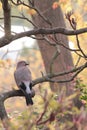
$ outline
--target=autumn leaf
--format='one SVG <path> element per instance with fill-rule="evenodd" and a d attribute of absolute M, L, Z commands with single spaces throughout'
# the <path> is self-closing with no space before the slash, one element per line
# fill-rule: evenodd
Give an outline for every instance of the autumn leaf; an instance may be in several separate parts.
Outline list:
<path fill-rule="evenodd" d="M 54 2 L 52 6 L 53 10 L 54 9 L 58 8 L 59 4 L 58 2 Z"/>
<path fill-rule="evenodd" d="M 35 15 L 36 13 L 37 12 L 33 9 L 27 9 L 27 11 L 26 12 L 31 15 Z"/>

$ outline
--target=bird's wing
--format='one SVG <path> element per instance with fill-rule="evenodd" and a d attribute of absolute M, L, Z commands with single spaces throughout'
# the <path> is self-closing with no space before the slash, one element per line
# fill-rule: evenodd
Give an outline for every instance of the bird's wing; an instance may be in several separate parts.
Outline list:
<path fill-rule="evenodd" d="M 26 67 L 23 67 L 22 70 L 23 76 L 22 74 L 23 77 L 22 78 L 26 81 L 31 81 L 32 79 L 30 70 Z"/>
<path fill-rule="evenodd" d="M 32 83 L 32 79 L 30 70 L 26 67 L 22 67 L 18 69 L 16 69 L 16 71 L 14 73 L 14 77 L 16 82 L 18 86 L 23 82 L 26 81 L 30 83 L 31 81 Z"/>

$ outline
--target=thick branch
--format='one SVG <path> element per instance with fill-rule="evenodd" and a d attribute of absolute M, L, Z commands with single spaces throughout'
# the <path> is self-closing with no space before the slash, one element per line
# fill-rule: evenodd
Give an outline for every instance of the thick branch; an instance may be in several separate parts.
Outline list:
<path fill-rule="evenodd" d="M 24 96 L 22 92 L 19 90 L 14 90 L 12 91 L 11 91 L 4 93 L 0 95 L 0 116 L 1 120 L 6 119 L 4 118 L 8 118 L 5 108 L 4 103 L 5 100 L 11 97 L 18 96 Z"/>
<path fill-rule="evenodd" d="M 4 118 L 8 118 L 5 108 L 4 103 L 2 100 L 2 97 L 0 95 L 0 116 L 1 120 L 6 119 Z"/>
<path fill-rule="evenodd" d="M 10 14 L 11 10 L 10 6 L 8 2 L 8 0 L 3 0 L 2 2 L 4 15 L 4 26 L 5 32 L 5 36 L 8 37 L 11 35 L 11 19 Z"/>
<path fill-rule="evenodd" d="M 58 27 L 56 28 L 51 29 L 49 28 L 44 28 L 36 29 L 29 31 L 23 32 L 14 36 L 14 39 L 16 39 L 20 38 L 24 36 L 28 36 L 42 34 L 55 34 L 59 33 L 70 36 L 73 35 L 82 34 L 83 33 L 87 33 L 87 28 L 84 28 L 76 30 L 68 30 L 64 28 L 60 28 Z"/>
<path fill-rule="evenodd" d="M 87 28 L 84 28 L 76 30 L 68 30 L 64 28 L 60 28 L 59 27 L 51 29 L 49 28 L 41 28 L 43 29 L 39 28 L 41 29 L 36 29 L 32 30 L 19 33 L 15 35 L 11 35 L 10 37 L 6 38 L 7 37 L 2 37 L 0 40 L 0 47 L 2 47 L 8 44 L 14 40 L 27 36 L 30 37 L 31 35 L 46 34 L 46 35 L 49 34 L 55 34 L 59 33 L 70 36 L 73 35 L 82 34 L 83 33 L 87 33 Z"/>

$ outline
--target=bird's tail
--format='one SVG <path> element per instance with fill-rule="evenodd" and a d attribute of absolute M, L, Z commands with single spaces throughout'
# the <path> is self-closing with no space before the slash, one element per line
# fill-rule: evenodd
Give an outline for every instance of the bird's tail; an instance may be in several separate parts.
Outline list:
<path fill-rule="evenodd" d="M 20 90 L 24 93 L 26 101 L 26 104 L 28 105 L 30 105 L 28 104 L 33 105 L 33 101 L 31 95 L 32 94 L 27 93 L 26 90 L 26 86 L 22 81 L 22 84 L 20 86 Z"/>
<path fill-rule="evenodd" d="M 30 94 L 26 94 L 25 96 L 26 100 L 26 104 L 28 105 L 30 105 L 28 104 L 33 105 L 33 101 Z"/>

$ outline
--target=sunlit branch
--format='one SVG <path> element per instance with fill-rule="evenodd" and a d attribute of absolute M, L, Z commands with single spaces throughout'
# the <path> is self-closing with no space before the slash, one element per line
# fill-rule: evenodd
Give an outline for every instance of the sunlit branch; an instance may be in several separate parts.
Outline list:
<path fill-rule="evenodd" d="M 79 56 L 75 65 L 75 67 L 77 67 L 81 59 L 81 57 Z"/>
<path fill-rule="evenodd" d="M 85 58 L 87 58 L 87 56 L 83 51 L 81 47 L 79 42 L 78 35 L 76 35 L 77 45 L 80 51 L 84 57 Z"/>
<path fill-rule="evenodd" d="M 83 55 L 79 54 L 78 51 L 75 51 L 76 54 L 82 58 L 85 59 Z M 80 51 L 79 50 L 79 52 L 80 52 Z"/>
<path fill-rule="evenodd" d="M 71 12 L 70 16 L 67 12 L 66 17 L 67 18 L 73 30 L 76 30 L 77 26 L 77 23 L 75 19 L 74 18 L 70 18 L 73 13 L 74 12 Z M 76 36 L 77 45 L 80 51 L 84 58 L 87 58 L 87 56 L 83 51 L 80 45 L 78 35 L 77 33 Z"/>

